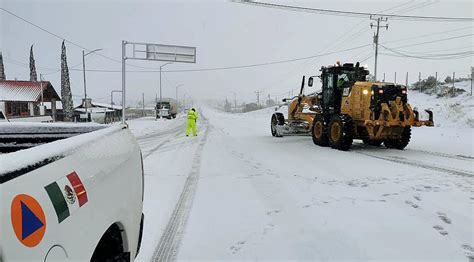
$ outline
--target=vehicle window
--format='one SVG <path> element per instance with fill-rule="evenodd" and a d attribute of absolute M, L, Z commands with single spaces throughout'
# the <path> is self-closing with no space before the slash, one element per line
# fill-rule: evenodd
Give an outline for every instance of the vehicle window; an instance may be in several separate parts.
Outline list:
<path fill-rule="evenodd" d="M 349 96 L 351 89 L 350 87 L 345 87 L 343 90 L 343 96 Z"/>

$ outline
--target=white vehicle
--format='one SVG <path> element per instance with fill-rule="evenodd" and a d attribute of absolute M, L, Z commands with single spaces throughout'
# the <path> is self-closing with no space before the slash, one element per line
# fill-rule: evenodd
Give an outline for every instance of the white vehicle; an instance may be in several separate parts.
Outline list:
<path fill-rule="evenodd" d="M 126 125 L 122 125 L 105 128 L 99 125 L 27 123 L 0 123 L 0 153 L 0 179 L 0 261 L 132 261 L 138 254 L 141 242 L 144 218 L 142 213 L 143 193 L 143 165 L 139 146 Z"/>
<path fill-rule="evenodd" d="M 170 101 L 164 101 L 162 102 L 157 102 L 155 109 L 156 111 L 156 119 L 162 118 L 173 119 L 171 118 L 176 118 L 177 112 L 177 106 L 174 102 Z"/>

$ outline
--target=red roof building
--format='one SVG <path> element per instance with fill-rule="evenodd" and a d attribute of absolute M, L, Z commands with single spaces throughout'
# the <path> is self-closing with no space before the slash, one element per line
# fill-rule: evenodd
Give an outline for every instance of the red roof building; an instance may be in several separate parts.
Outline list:
<path fill-rule="evenodd" d="M 56 118 L 56 102 L 60 102 L 61 100 L 54 88 L 49 81 L 28 81 L 6 80 L 0 80 L 0 110 L 9 118 L 29 117 L 50 115 L 54 121 Z M 49 110 L 45 109 L 47 104 L 49 105 Z"/>

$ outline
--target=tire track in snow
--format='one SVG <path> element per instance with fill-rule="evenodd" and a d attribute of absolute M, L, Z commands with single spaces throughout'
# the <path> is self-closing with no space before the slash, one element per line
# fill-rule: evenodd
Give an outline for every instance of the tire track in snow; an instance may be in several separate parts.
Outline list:
<path fill-rule="evenodd" d="M 401 159 L 393 157 L 387 156 L 374 155 L 370 154 L 364 152 L 356 151 L 356 153 L 360 154 L 374 158 L 384 160 L 401 164 L 411 166 L 423 168 L 431 170 L 463 176 L 467 176 L 471 177 L 474 176 L 474 173 L 464 170 L 454 169 L 452 168 L 440 167 L 433 164 L 427 164 L 414 162 L 410 161 L 407 159 Z"/>
<path fill-rule="evenodd" d="M 146 158 L 155 152 L 163 146 L 181 134 L 184 127 L 180 125 L 172 129 L 165 132 L 155 134 L 141 137 L 137 138 L 137 140 L 144 153 L 143 156 L 144 160 Z M 151 149 L 145 150 L 145 147 L 155 143 L 153 143 L 155 139 L 168 135 L 169 134 L 170 134 L 164 141 L 153 147 Z"/>
<path fill-rule="evenodd" d="M 200 141 L 194 157 L 191 170 L 185 182 L 183 190 L 175 207 L 162 236 L 161 237 L 157 247 L 154 252 L 151 261 L 175 261 L 184 230 L 189 216 L 198 182 L 200 174 L 201 160 L 202 152 L 207 139 L 208 133 L 210 126 L 204 116 L 201 117 L 206 122 L 204 135 Z"/>
<path fill-rule="evenodd" d="M 438 152 L 408 148 L 403 150 L 410 152 L 416 152 L 440 157 L 454 159 L 458 160 L 469 161 L 474 160 L 474 157 L 466 155 L 458 154 L 451 154 Z M 370 146 L 360 143 L 355 143 L 355 148 L 354 146 L 353 150 L 358 149 L 362 149 L 364 150 L 371 149 L 371 151 L 383 151 L 388 150 L 387 148 Z M 400 150 L 392 149 L 391 150 L 398 151 Z"/>
<path fill-rule="evenodd" d="M 444 153 L 421 150 L 411 149 L 405 149 L 408 151 L 419 152 L 431 155 L 437 156 L 454 159 L 459 160 L 470 161 L 474 159 L 474 157 L 471 156 L 461 155 L 462 154 L 454 155 Z"/>

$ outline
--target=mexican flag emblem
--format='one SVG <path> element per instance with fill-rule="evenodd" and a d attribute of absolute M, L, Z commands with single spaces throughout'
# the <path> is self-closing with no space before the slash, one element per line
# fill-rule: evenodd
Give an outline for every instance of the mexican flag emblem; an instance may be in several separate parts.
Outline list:
<path fill-rule="evenodd" d="M 72 172 L 66 176 L 46 186 L 45 189 L 54 207 L 59 223 L 63 221 L 81 207 L 88 202 L 87 193 L 83 184 L 76 172 Z"/>

